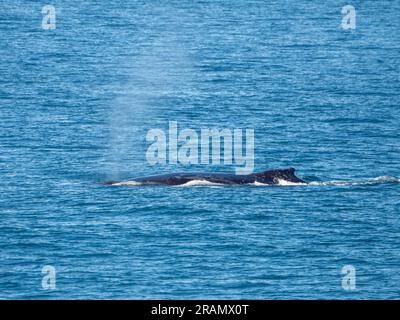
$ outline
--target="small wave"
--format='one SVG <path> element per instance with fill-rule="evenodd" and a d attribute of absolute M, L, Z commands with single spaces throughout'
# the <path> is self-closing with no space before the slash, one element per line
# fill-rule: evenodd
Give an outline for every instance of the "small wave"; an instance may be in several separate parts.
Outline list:
<path fill-rule="evenodd" d="M 258 181 L 256 181 L 253 183 L 249 185 L 258 186 L 271 186 L 268 184 L 262 183 Z"/>
<path fill-rule="evenodd" d="M 267 184 L 257 181 L 249 185 L 260 187 L 267 186 L 272 186 L 276 185 L 281 186 L 302 186 L 307 185 L 307 183 L 303 183 L 293 182 L 287 180 L 281 179 L 277 179 L 274 184 Z"/>
<path fill-rule="evenodd" d="M 122 182 L 117 182 L 110 184 L 113 186 L 138 186 L 143 184 L 141 182 L 133 181 L 120 181 Z"/>
<path fill-rule="evenodd" d="M 278 185 L 283 186 L 302 186 L 307 185 L 307 183 L 301 182 L 293 182 L 282 179 L 277 179 Z"/>
<path fill-rule="evenodd" d="M 223 184 L 211 182 L 206 180 L 192 180 L 180 185 L 176 185 L 179 187 L 183 187 L 200 186 L 212 186 L 217 187 L 224 186 Z"/>

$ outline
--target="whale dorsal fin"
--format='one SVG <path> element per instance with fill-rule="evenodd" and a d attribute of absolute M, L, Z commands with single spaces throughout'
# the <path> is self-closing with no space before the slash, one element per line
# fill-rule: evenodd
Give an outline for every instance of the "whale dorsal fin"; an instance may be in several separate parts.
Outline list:
<path fill-rule="evenodd" d="M 285 169 L 279 169 L 260 172 L 255 174 L 258 177 L 262 179 L 269 179 L 273 181 L 280 178 L 281 179 L 292 182 L 298 182 L 302 183 L 305 182 L 297 177 L 296 177 L 294 168 L 289 168 Z"/>

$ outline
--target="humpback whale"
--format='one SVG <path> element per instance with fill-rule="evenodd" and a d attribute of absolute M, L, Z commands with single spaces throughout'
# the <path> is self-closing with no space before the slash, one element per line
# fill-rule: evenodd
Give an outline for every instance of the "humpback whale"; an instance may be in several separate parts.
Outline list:
<path fill-rule="evenodd" d="M 297 183 L 307 183 L 294 175 L 295 169 L 293 168 L 289 168 L 287 169 L 279 169 L 266 171 L 245 175 L 239 175 L 223 173 L 211 173 L 187 172 L 167 174 L 149 176 L 136 178 L 125 181 L 110 181 L 103 183 L 107 185 L 121 185 L 125 184 L 140 185 L 169 185 L 174 186 L 183 185 L 191 181 L 204 181 L 217 184 L 230 185 L 242 185 L 258 183 L 262 184 L 271 185 L 278 184 L 282 182 Z"/>

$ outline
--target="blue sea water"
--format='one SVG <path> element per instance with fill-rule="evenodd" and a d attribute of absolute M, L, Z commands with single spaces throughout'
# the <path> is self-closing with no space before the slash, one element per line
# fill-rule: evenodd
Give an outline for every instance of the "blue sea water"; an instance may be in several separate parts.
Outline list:
<path fill-rule="evenodd" d="M 57 12 L 55 30 L 42 30 L 42 3 L 28 0 L 1 0 L 0 8 L 0 299 L 7 299 L 338 299 L 398 299 L 400 295 L 400 165 L 400 108 L 400 1 L 257 1 L 188 0 L 123 1 L 51 1 Z M 295 166 L 298 176 L 314 183 L 306 186 L 238 187 L 114 187 L 100 185 L 101 181 L 186 170 L 233 172 L 235 165 L 151 166 L 146 161 L 146 132 L 152 128 L 168 128 L 169 121 L 177 121 L 179 128 L 253 128 L 255 133 L 255 171 Z M 348 4 L 355 5 L 357 16 L 356 30 L 343 30 L 341 8 Z M 348 291 L 342 288 L 342 267 L 350 264 L 356 269 L 356 289 Z M 45 290 L 42 286 L 42 268 L 47 265 L 55 266 L 56 290 Z"/>

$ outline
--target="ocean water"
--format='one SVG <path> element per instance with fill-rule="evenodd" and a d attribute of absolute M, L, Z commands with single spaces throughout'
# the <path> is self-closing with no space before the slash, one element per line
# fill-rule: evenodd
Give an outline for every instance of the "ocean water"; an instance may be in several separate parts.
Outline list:
<path fill-rule="evenodd" d="M 398 299 L 400 295 L 400 165 L 400 107 L 400 1 L 352 1 L 357 13 L 356 30 L 343 30 L 341 26 L 343 1 L 227 1 L 217 0 L 95 1 L 50 1 L 56 7 L 56 30 L 42 30 L 42 4 L 36 1 L 2 0 L 0 4 L 0 299 Z M 305 185 L 219 187 L 206 185 L 179 187 L 104 186 L 98 183 L 107 180 L 123 180 L 143 175 L 179 171 L 203 171 L 234 172 L 235 165 L 150 165 L 146 160 L 146 133 L 153 128 L 167 129 L 169 121 L 177 121 L 179 128 L 231 128 L 255 129 L 255 171 L 295 166 L 298 176 L 313 183 Z M 44 289 L 42 267 L 52 265 L 56 272 L 56 289 Z M 346 265 L 355 267 L 355 290 L 344 290 L 342 268 Z"/>

